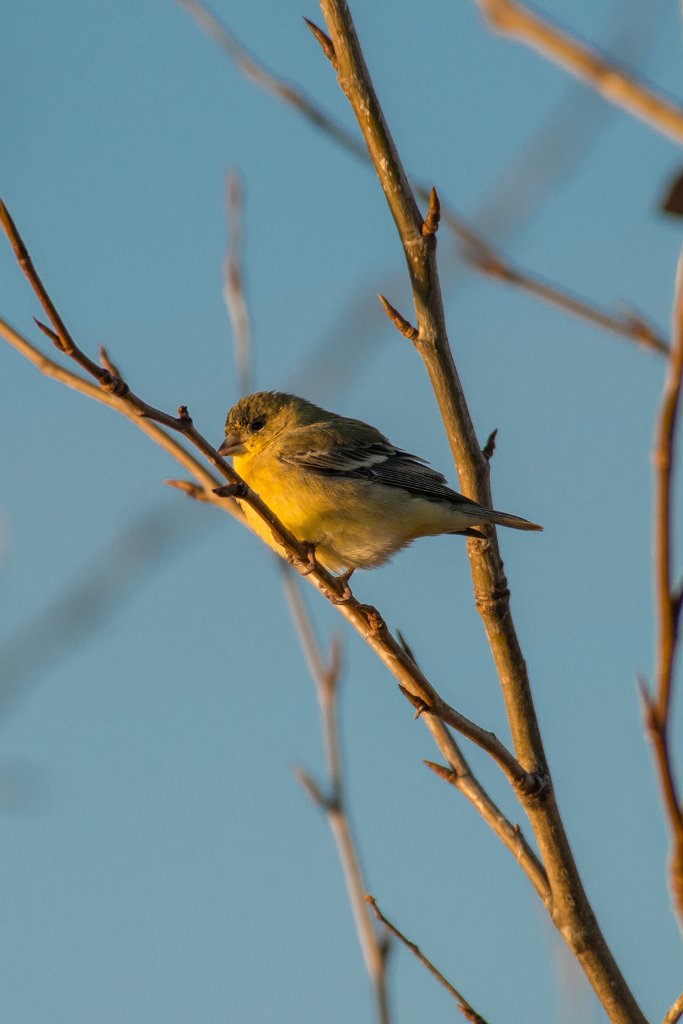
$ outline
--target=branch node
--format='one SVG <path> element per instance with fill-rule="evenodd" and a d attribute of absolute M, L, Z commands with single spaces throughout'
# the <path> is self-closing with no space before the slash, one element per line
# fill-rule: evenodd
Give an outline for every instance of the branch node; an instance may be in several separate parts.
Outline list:
<path fill-rule="evenodd" d="M 296 766 L 293 773 L 313 803 L 323 810 L 328 810 L 328 803 L 323 794 L 321 789 L 311 775 L 302 768 Z"/>
<path fill-rule="evenodd" d="M 429 210 L 422 226 L 422 233 L 423 237 L 427 237 L 435 235 L 438 229 L 440 220 L 440 201 L 436 190 L 433 186 L 430 192 Z"/>
<path fill-rule="evenodd" d="M 329 36 L 310 19 L 304 17 L 304 21 L 320 45 L 325 55 L 334 69 L 338 71 L 338 63 L 333 43 Z"/>
<path fill-rule="evenodd" d="M 458 773 L 450 767 L 442 765 L 438 763 L 427 760 L 423 760 L 423 763 L 438 776 L 448 783 L 457 786 L 458 778 Z"/>
<path fill-rule="evenodd" d="M 191 417 L 187 406 L 182 405 L 178 407 L 178 419 L 183 426 L 191 426 L 193 422 Z"/>
<path fill-rule="evenodd" d="M 418 338 L 418 332 L 416 328 L 397 311 L 381 293 L 378 293 L 378 297 L 387 315 L 399 332 L 409 340 L 415 342 Z"/>
<path fill-rule="evenodd" d="M 547 773 L 527 772 L 526 774 L 514 780 L 513 785 L 518 794 L 537 803 L 543 802 L 550 792 L 550 779 Z"/>
<path fill-rule="evenodd" d="M 242 480 L 238 483 L 230 483 L 214 489 L 212 491 L 216 496 L 237 499 L 244 499 L 247 495 L 247 486 Z"/>
<path fill-rule="evenodd" d="M 128 385 L 118 376 L 112 373 L 108 370 L 104 369 L 98 379 L 98 383 L 103 390 L 117 397 L 123 397 L 127 395 L 129 391 Z"/>
<path fill-rule="evenodd" d="M 366 621 L 370 634 L 374 636 L 385 636 L 388 632 L 386 623 L 379 612 L 374 606 L 368 605 L 359 605 L 360 609 L 365 615 Z"/>
<path fill-rule="evenodd" d="M 197 484 L 183 479 L 167 479 L 162 482 L 168 486 L 177 489 L 185 494 L 189 497 L 195 500 L 205 502 L 209 500 L 205 489 Z"/>

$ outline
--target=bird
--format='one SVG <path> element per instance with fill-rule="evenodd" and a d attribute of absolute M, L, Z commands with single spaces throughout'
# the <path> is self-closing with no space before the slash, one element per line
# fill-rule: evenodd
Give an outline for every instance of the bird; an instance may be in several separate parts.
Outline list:
<path fill-rule="evenodd" d="M 523 518 L 483 506 L 451 489 L 443 475 L 429 466 L 425 460 L 392 444 L 377 428 L 364 422 L 333 413 L 297 396 L 277 391 L 260 391 L 243 397 L 227 413 L 225 437 L 218 449 L 219 455 L 233 458 L 234 469 L 298 540 L 311 547 L 317 562 L 348 579 L 354 570 L 379 567 L 419 537 L 444 534 L 484 537 L 475 527 L 490 523 L 522 530 L 543 530 L 540 526 Z M 270 546 L 276 546 L 269 527 L 244 500 L 241 505 L 248 523 Z"/>

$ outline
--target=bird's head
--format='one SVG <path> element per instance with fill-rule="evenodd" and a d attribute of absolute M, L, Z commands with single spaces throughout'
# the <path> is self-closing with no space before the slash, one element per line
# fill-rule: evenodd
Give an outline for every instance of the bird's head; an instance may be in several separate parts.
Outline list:
<path fill-rule="evenodd" d="M 275 392 L 257 392 L 241 399 L 228 413 L 225 428 L 225 439 L 218 450 L 222 456 L 232 456 L 246 454 L 255 455 L 269 444 L 282 430 L 295 428 L 325 417 L 324 412 L 315 405 L 290 394 Z"/>

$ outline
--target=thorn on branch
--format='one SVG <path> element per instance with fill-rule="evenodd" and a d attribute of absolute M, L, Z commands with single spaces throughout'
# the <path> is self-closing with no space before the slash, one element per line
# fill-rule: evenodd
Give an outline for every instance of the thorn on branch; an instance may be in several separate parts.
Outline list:
<path fill-rule="evenodd" d="M 416 328 L 397 311 L 381 293 L 378 293 L 378 297 L 387 315 L 399 332 L 410 341 L 416 341 L 418 337 L 418 332 Z"/>
<path fill-rule="evenodd" d="M 294 767 L 294 774 L 312 802 L 325 812 L 332 812 L 338 808 L 336 801 L 326 798 L 319 786 L 310 774 L 300 767 Z"/>
<path fill-rule="evenodd" d="M 442 779 L 450 784 L 457 785 L 458 777 L 457 773 L 452 768 L 427 760 L 423 760 L 423 763 Z"/>
<path fill-rule="evenodd" d="M 420 697 L 412 693 L 400 684 L 398 685 L 401 692 L 409 701 L 415 709 L 415 720 L 419 719 L 423 713 L 430 713 L 430 706 Z"/>
<path fill-rule="evenodd" d="M 422 236 L 428 237 L 436 234 L 439 226 L 440 216 L 440 201 L 436 189 L 432 187 L 430 194 L 429 210 L 422 226 Z"/>
<path fill-rule="evenodd" d="M 498 428 L 494 428 L 494 430 L 490 433 L 486 442 L 482 450 L 482 454 L 487 461 L 490 461 L 494 453 L 496 445 L 496 439 Z"/>
<path fill-rule="evenodd" d="M 205 502 L 209 500 L 205 489 L 193 482 L 181 479 L 167 479 L 162 481 L 168 486 L 179 490 L 195 500 Z"/>
<path fill-rule="evenodd" d="M 418 665 L 417 659 L 409 643 L 400 629 L 396 629 L 396 633 L 400 646 L 408 658 L 412 661 L 414 665 Z"/>
<path fill-rule="evenodd" d="M 320 45 L 325 55 L 328 59 L 335 70 L 338 71 L 338 66 L 336 54 L 332 41 L 327 34 L 308 18 L 304 17 L 304 21 Z"/>
<path fill-rule="evenodd" d="M 99 345 L 99 352 L 100 362 L 103 368 L 107 370 L 112 376 L 122 379 L 122 375 L 116 364 L 114 364 L 110 357 L 106 348 L 104 345 Z"/>
<path fill-rule="evenodd" d="M 56 332 L 55 332 L 48 326 L 37 318 L 33 316 L 33 319 L 36 325 L 52 342 L 61 352 L 66 352 L 66 349 L 62 340 Z"/>
<path fill-rule="evenodd" d="M 183 405 L 178 407 L 178 418 L 181 424 L 187 426 L 191 426 L 193 422 L 188 410 L 187 406 Z"/>

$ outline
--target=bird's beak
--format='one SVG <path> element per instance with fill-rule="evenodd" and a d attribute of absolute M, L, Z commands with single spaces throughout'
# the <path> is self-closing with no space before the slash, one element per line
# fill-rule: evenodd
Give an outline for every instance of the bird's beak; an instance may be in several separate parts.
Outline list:
<path fill-rule="evenodd" d="M 241 437 L 234 434 L 228 434 L 221 445 L 218 449 L 218 454 L 222 456 L 232 456 L 244 453 L 246 448 Z"/>

